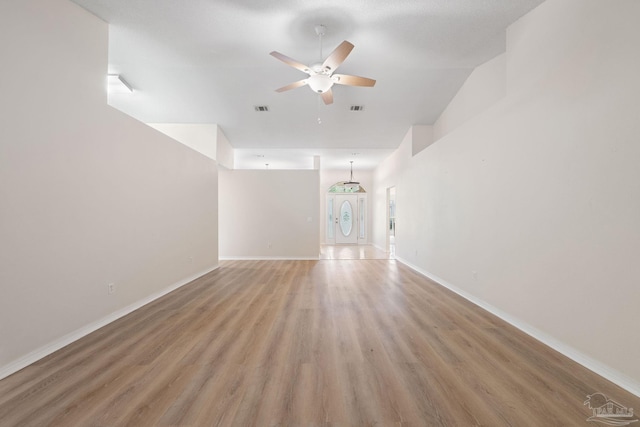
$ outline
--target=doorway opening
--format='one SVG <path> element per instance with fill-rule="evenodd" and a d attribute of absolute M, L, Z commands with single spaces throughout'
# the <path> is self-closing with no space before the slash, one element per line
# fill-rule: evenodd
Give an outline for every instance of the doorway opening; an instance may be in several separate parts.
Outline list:
<path fill-rule="evenodd" d="M 386 244 L 387 250 L 391 256 L 395 256 L 395 247 L 396 225 L 396 189 L 394 185 L 393 187 L 387 188 L 387 207 L 386 236 Z"/>
<path fill-rule="evenodd" d="M 343 182 L 339 182 L 329 188 L 326 198 L 326 210 L 325 217 L 326 231 L 325 240 L 327 244 L 338 245 L 361 245 L 367 243 L 367 193 L 361 185 L 351 186 L 347 185 Z"/>

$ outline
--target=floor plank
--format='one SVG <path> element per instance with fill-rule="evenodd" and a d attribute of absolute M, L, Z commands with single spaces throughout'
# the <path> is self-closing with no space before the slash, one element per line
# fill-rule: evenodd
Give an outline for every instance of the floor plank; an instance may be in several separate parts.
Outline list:
<path fill-rule="evenodd" d="M 640 399 L 598 376 L 476 306 L 391 259 L 325 260 L 313 261 L 224 261 L 220 268 L 43 359 L 0 382 L 0 426 L 126 426 L 279 425 L 516 426 L 585 426 L 591 413 L 583 404 L 588 395 L 598 391 L 628 407 L 640 408 Z"/>

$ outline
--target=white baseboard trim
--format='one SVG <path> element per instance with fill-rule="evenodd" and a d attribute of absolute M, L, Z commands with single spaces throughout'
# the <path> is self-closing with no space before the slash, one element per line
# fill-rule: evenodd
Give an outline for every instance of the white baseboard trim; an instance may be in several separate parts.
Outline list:
<path fill-rule="evenodd" d="M 110 323 L 134 311 L 171 292 L 217 269 L 218 265 L 200 272 L 183 279 L 158 292 L 148 296 L 87 325 L 61 337 L 50 343 L 35 350 L 0 368 L 0 380 L 32 364 L 54 352 L 105 326 Z"/>
<path fill-rule="evenodd" d="M 268 257 L 260 256 L 238 256 L 240 257 L 232 256 L 220 256 L 219 259 L 222 260 L 271 260 L 275 261 L 292 260 L 319 260 L 319 256 L 315 257 L 303 257 L 281 256 L 272 256 Z"/>
<path fill-rule="evenodd" d="M 454 292 L 467 300 L 491 313 L 534 338 L 597 374 L 612 382 L 640 398 L 640 383 L 617 370 L 590 357 L 570 346 L 566 344 L 511 315 L 460 289 L 441 278 L 422 269 L 403 259 L 396 257 L 396 260 L 440 285 Z M 592 390 L 596 392 L 599 390 Z"/>

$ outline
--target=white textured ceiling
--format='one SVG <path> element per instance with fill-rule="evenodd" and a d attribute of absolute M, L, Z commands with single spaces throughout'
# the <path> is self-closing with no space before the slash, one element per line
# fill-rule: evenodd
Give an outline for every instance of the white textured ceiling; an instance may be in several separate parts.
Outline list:
<path fill-rule="evenodd" d="M 336 155 L 360 150 L 396 148 L 412 124 L 433 124 L 474 67 L 504 51 L 506 27 L 544 0 L 324 0 L 318 1 L 286 0 L 72 0 L 110 24 L 109 72 L 122 74 L 136 91 L 129 95 L 110 95 L 110 104 L 145 122 L 190 123 L 216 123 L 222 128 L 233 147 L 246 150 L 299 149 L 303 152 L 337 149 Z M 314 27 L 318 24 L 326 25 L 327 32 L 323 39 L 324 58 L 344 39 L 356 46 L 338 71 L 343 74 L 360 75 L 378 80 L 374 88 L 334 86 L 334 104 L 326 107 L 307 86 L 277 94 L 274 89 L 304 78 L 305 74 L 271 57 L 268 53 L 275 50 L 306 64 L 320 61 L 320 46 Z M 365 111 L 358 113 L 349 112 L 350 105 L 365 105 Z M 255 105 L 268 105 L 269 113 L 255 113 Z M 348 169 L 350 158 L 345 157 L 344 164 Z"/>

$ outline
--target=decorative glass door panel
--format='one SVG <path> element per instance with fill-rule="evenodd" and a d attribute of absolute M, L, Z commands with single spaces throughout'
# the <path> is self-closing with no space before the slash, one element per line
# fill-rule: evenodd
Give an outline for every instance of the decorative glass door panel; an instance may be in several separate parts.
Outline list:
<path fill-rule="evenodd" d="M 340 209 L 340 218 L 339 216 L 340 231 L 342 232 L 343 236 L 347 237 L 351 234 L 353 227 L 353 210 L 349 201 L 346 200 L 342 202 Z"/>
<path fill-rule="evenodd" d="M 357 221 L 357 216 L 355 215 L 357 207 L 357 195 L 344 195 L 336 195 L 336 201 L 335 201 L 337 209 L 336 218 L 336 223 L 335 240 L 337 244 L 358 244 Z"/>
<path fill-rule="evenodd" d="M 327 199 L 327 214 L 326 231 L 327 243 L 334 243 L 335 235 L 334 230 L 335 232 L 334 215 L 334 197 L 330 195 Z"/>

